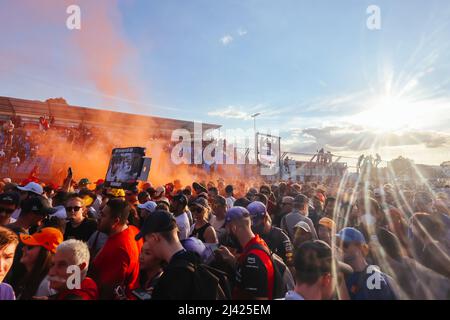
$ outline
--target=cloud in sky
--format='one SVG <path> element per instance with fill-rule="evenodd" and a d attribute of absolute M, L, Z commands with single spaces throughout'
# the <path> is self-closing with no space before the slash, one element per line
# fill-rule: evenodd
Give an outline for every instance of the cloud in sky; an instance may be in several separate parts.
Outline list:
<path fill-rule="evenodd" d="M 244 111 L 238 110 L 240 109 L 234 106 L 229 106 L 224 109 L 220 109 L 215 111 L 208 112 L 209 117 L 210 116 L 215 116 L 224 118 L 235 119 L 247 120 L 251 118 L 249 113 Z"/>
<path fill-rule="evenodd" d="M 229 45 L 232 41 L 233 43 L 234 38 L 230 35 L 229 34 L 224 36 L 220 39 L 221 43 L 225 46 Z"/>
<path fill-rule="evenodd" d="M 344 126 L 336 126 L 314 127 L 304 129 L 300 128 L 291 129 L 291 135 L 288 140 L 293 148 L 291 151 L 295 151 L 310 152 L 320 146 L 336 151 L 352 151 L 359 152 L 365 150 L 389 147 L 418 146 L 422 146 L 428 149 L 450 147 L 450 134 L 428 130 L 417 131 L 389 132 L 377 133 L 360 126 L 350 125 Z"/>
<path fill-rule="evenodd" d="M 239 28 L 237 32 L 239 36 L 243 36 L 247 35 L 248 31 L 247 33 L 247 30 L 240 28 Z"/>

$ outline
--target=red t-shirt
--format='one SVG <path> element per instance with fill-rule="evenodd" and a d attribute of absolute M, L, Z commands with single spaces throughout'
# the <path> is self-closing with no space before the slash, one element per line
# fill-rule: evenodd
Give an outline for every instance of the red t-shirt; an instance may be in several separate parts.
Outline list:
<path fill-rule="evenodd" d="M 66 300 L 68 296 L 76 296 L 82 299 L 83 300 L 97 300 L 98 298 L 98 289 L 96 284 L 91 278 L 87 277 L 80 283 L 80 289 L 78 289 L 66 290 L 58 294 L 56 298 L 58 300 Z"/>
<path fill-rule="evenodd" d="M 136 241 L 135 237 L 139 231 L 135 226 L 129 226 L 126 230 L 109 237 L 104 246 L 95 258 L 92 264 L 92 274 L 94 279 L 97 283 L 101 292 L 102 286 L 113 286 L 115 289 L 118 285 L 125 289 L 126 296 L 133 298 L 131 291 L 139 286 L 138 280 L 139 272 L 139 256 L 143 242 L 143 240 Z"/>

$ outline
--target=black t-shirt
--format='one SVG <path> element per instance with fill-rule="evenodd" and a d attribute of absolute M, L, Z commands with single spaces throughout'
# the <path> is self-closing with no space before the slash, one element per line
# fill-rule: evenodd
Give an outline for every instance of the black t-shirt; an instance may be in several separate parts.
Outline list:
<path fill-rule="evenodd" d="M 97 229 L 97 223 L 94 219 L 87 218 L 83 220 L 83 221 L 78 227 L 74 228 L 71 223 L 67 223 L 64 235 L 64 239 L 66 240 L 71 239 L 75 239 L 87 242 L 91 236 Z"/>
<path fill-rule="evenodd" d="M 211 224 L 207 223 L 205 225 L 197 229 L 195 227 L 194 230 L 192 232 L 191 237 L 196 237 L 204 243 L 206 243 L 206 241 L 204 237 L 204 235 L 206 231 L 210 226 L 211 228 Z"/>
<path fill-rule="evenodd" d="M 261 236 L 264 241 L 265 241 L 272 252 L 276 254 L 283 259 L 287 266 L 291 266 L 293 261 L 293 247 L 291 242 L 288 236 L 282 229 L 275 227 L 271 227 L 270 232 Z"/>
<path fill-rule="evenodd" d="M 188 271 L 187 269 L 174 267 L 178 259 L 184 259 L 196 264 L 199 263 L 199 258 L 194 253 L 183 250 L 181 250 L 174 255 L 167 266 L 165 267 L 162 275 L 156 285 L 153 291 L 152 300 L 191 300 L 192 296 L 191 292 L 193 285 L 194 278 L 192 272 Z"/>

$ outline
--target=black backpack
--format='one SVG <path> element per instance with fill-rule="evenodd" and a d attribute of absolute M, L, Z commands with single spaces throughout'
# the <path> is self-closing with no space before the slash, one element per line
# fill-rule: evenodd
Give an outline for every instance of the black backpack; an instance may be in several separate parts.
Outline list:
<path fill-rule="evenodd" d="M 262 251 L 269 256 L 273 266 L 274 272 L 274 286 L 272 292 L 272 299 L 277 299 L 284 298 L 287 292 L 295 287 L 295 282 L 291 272 L 284 262 L 283 259 L 276 254 L 272 252 L 267 248 L 257 243 L 256 243 L 249 247 L 248 253 L 255 249 Z"/>
<path fill-rule="evenodd" d="M 171 266 L 174 268 L 182 268 L 192 273 L 193 277 L 193 285 L 190 296 L 190 299 L 195 300 L 231 300 L 231 288 L 228 276 L 226 273 L 205 264 L 192 262 L 185 259 L 179 259 Z"/>

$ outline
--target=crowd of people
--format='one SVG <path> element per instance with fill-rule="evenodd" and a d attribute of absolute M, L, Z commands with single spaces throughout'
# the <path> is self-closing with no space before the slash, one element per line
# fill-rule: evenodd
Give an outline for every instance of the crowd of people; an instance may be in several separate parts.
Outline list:
<path fill-rule="evenodd" d="M 441 192 L 423 187 L 388 184 L 353 183 L 321 185 L 312 182 L 300 183 L 279 181 L 275 183 L 223 181 L 196 181 L 184 187 L 178 179 L 161 187 L 142 182 L 127 190 L 106 187 L 104 180 L 92 182 L 85 178 L 75 183 L 69 174 L 62 186 L 33 182 L 19 186 L 6 178 L 0 185 L 0 300 L 151 300 L 283 299 L 288 300 L 336 299 L 347 300 L 450 299 L 450 204 L 448 190 Z"/>

